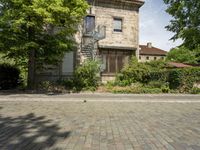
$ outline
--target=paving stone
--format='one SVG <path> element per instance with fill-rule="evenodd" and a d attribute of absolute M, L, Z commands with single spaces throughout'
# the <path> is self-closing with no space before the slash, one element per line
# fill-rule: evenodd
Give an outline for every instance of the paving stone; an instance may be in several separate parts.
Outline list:
<path fill-rule="evenodd" d="M 11 102 L 5 101 L 0 101 L 0 149 L 3 150 L 27 150 L 31 149 L 35 150 L 39 149 L 42 150 L 200 150 L 200 103 L 143 103 L 122 102 L 118 103 L 114 102 L 89 102 L 86 104 L 79 102 L 74 102 L 54 101 L 50 102 L 44 101 L 39 102 L 29 101 L 15 101 Z"/>

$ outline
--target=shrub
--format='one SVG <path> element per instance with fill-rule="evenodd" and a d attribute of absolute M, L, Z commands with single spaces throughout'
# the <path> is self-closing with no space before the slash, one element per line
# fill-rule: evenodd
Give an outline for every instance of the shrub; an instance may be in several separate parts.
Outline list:
<path fill-rule="evenodd" d="M 160 88 L 156 88 L 140 87 L 130 87 L 132 86 L 124 87 L 116 86 L 111 89 L 109 90 L 114 93 L 129 94 L 155 94 L 162 93 L 161 89 Z"/>
<path fill-rule="evenodd" d="M 38 87 L 38 89 L 42 92 L 58 93 L 62 93 L 66 92 L 65 87 L 60 84 L 55 83 L 55 82 L 48 81 L 44 81 L 40 83 Z"/>
<path fill-rule="evenodd" d="M 97 88 L 99 83 L 100 73 L 100 67 L 99 62 L 91 60 L 90 60 L 88 61 L 87 61 L 82 65 L 77 68 L 76 68 L 73 81 L 74 83 L 74 85 L 78 91 L 83 89 L 87 90 L 88 88 L 89 90 L 91 89 L 93 90 Z"/>
<path fill-rule="evenodd" d="M 192 87 L 191 94 L 200 94 L 200 88 L 194 87 L 193 89 Z"/>
<path fill-rule="evenodd" d="M 196 82 L 200 81 L 200 68 L 185 68 L 183 69 L 175 69 L 169 70 L 169 76 L 168 80 L 170 89 L 177 89 L 182 93 L 186 93 L 190 92 L 193 87 L 195 83 Z"/>
<path fill-rule="evenodd" d="M 162 88 L 163 86 L 164 85 L 167 83 L 163 82 L 162 82 L 158 80 L 156 81 L 150 81 L 146 86 L 150 88 Z"/>
<path fill-rule="evenodd" d="M 168 81 L 169 73 L 167 70 L 156 70 L 158 71 L 153 71 L 149 72 L 148 80 L 147 81 L 148 83 L 151 82 L 155 81 L 164 83 Z"/>
<path fill-rule="evenodd" d="M 69 90 L 74 88 L 75 84 L 74 85 L 74 80 L 69 78 L 70 79 L 66 79 L 60 80 L 57 82 L 59 86 L 60 85 L 61 85 L 65 87 L 65 88 Z"/>
<path fill-rule="evenodd" d="M 126 83 L 126 85 L 131 85 L 133 83 L 137 82 L 146 83 L 148 81 L 150 69 L 148 66 L 143 63 L 140 63 L 138 62 L 136 57 L 132 57 L 128 65 L 123 69 L 122 69 L 121 73 L 117 75 L 116 80 L 116 82 L 122 83 L 120 82 Z"/>
<path fill-rule="evenodd" d="M 19 69 L 14 66 L 7 64 L 0 64 L 0 90 L 4 90 L 13 89 L 17 87 L 19 84 L 20 86 L 20 73 Z"/>
<path fill-rule="evenodd" d="M 146 64 L 149 68 L 150 67 L 151 70 L 154 71 L 158 71 L 163 69 L 166 68 L 167 64 L 166 61 L 162 60 L 154 60 L 156 61 L 145 62 L 145 66 Z"/>

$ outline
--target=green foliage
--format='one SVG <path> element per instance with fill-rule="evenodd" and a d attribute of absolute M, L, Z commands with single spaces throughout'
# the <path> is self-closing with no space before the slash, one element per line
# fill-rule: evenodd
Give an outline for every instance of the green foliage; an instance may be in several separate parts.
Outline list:
<path fill-rule="evenodd" d="M 57 94 L 61 93 L 65 93 L 66 91 L 65 87 L 57 83 L 48 81 L 44 81 L 40 83 L 37 88 L 39 88 L 36 90 L 39 90 L 41 92 L 46 92 L 54 94 L 56 93 Z"/>
<path fill-rule="evenodd" d="M 183 69 L 174 69 L 169 71 L 169 76 L 168 80 L 170 89 L 177 89 L 182 93 L 186 93 L 190 92 L 193 87 L 195 83 L 200 81 L 200 68 L 187 68 Z"/>
<path fill-rule="evenodd" d="M 125 94 L 157 94 L 162 93 L 162 90 L 160 88 L 156 88 L 142 87 L 134 87 L 128 86 L 130 87 L 114 87 L 110 90 L 112 93 L 116 93 L 120 94 L 118 93 Z"/>
<path fill-rule="evenodd" d="M 200 46 L 199 46 L 192 51 L 194 51 L 197 63 L 200 64 Z"/>
<path fill-rule="evenodd" d="M 167 64 L 166 61 L 162 60 L 154 60 L 156 61 L 145 62 L 145 66 L 146 64 L 150 69 L 152 71 L 156 71 L 165 69 Z"/>
<path fill-rule="evenodd" d="M 31 66 L 31 70 L 35 69 L 36 67 L 39 68 L 46 64 L 55 64 L 59 62 L 67 51 L 73 50 L 75 45 L 75 41 L 73 37 L 78 29 L 78 25 L 83 17 L 86 13 L 88 6 L 87 2 L 84 0 L 1 0 L 0 3 L 0 29 L 3 29 L 0 33 L 0 51 L 4 53 L 8 58 L 13 58 L 16 64 L 25 68 L 28 68 L 28 64 L 29 60 L 33 60 L 31 61 L 38 65 L 35 67 Z"/>
<path fill-rule="evenodd" d="M 174 49 L 171 50 L 167 55 L 167 60 L 169 61 L 176 62 L 185 63 L 196 64 L 197 62 L 196 53 L 195 51 L 191 51 L 187 48 L 182 46 L 182 47 Z"/>
<path fill-rule="evenodd" d="M 14 66 L 13 66 L 9 64 L 0 64 L 0 90 L 4 90 L 13 89 L 17 87 L 19 84 L 20 86 L 20 73 L 19 69 Z"/>
<path fill-rule="evenodd" d="M 180 93 L 190 93 L 193 87 L 196 82 L 200 81 L 200 68 L 198 67 L 178 69 L 166 69 L 166 63 L 161 61 L 161 62 L 158 61 L 146 63 L 138 63 L 135 58 L 132 58 L 130 64 L 125 67 L 120 74 L 117 75 L 116 80 L 113 84 L 112 86 L 118 86 L 122 88 L 117 88 L 116 87 L 115 92 L 119 91 L 123 92 L 134 93 L 140 92 L 138 93 L 156 93 L 157 89 L 158 89 L 163 93 L 168 93 L 172 91 L 177 91 Z M 131 86 L 136 83 L 144 84 L 143 85 L 143 86 L 135 88 Z M 152 91 L 149 89 L 153 89 Z M 111 86 L 110 89 L 112 88 Z"/>
<path fill-rule="evenodd" d="M 130 61 L 128 65 L 123 69 L 122 69 L 121 73 L 117 75 L 116 80 L 116 82 L 122 83 L 122 80 L 124 84 L 125 82 L 125 85 L 131 85 L 131 84 L 136 82 L 140 82 L 144 83 L 147 82 L 149 73 L 150 72 L 150 68 L 146 65 L 143 63 L 139 63 L 136 57 L 133 56 Z"/>
<path fill-rule="evenodd" d="M 191 91 L 191 94 L 200 94 L 200 88 L 194 87 L 193 87 Z"/>
<path fill-rule="evenodd" d="M 73 88 L 77 90 L 77 91 L 84 90 L 95 90 L 98 86 L 99 82 L 99 78 L 100 68 L 99 62 L 91 60 L 87 60 L 89 61 L 84 62 L 81 66 L 77 67 L 74 74 L 73 84 Z M 67 83 L 71 88 L 72 86 L 72 82 L 68 80 Z"/>
<path fill-rule="evenodd" d="M 148 81 L 149 82 L 153 81 L 166 82 L 168 81 L 168 76 L 169 72 L 168 71 L 164 69 L 164 70 L 151 71 L 149 74 Z"/>
<path fill-rule="evenodd" d="M 166 28 L 170 31 L 174 32 L 176 34 L 171 38 L 174 40 L 179 39 L 177 38 L 182 38 L 184 41 L 183 45 L 191 49 L 193 49 L 199 46 L 200 42 L 200 27 L 199 29 L 200 23 L 200 1 L 198 0 L 183 0 L 179 1 L 171 0 L 164 0 L 164 2 L 168 5 L 167 12 L 175 18 L 170 21 L 170 26 L 169 24 Z"/>

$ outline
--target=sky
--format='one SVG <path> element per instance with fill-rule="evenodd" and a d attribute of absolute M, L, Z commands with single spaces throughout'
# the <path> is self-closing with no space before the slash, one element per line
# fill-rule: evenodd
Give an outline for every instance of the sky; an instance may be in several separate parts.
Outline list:
<path fill-rule="evenodd" d="M 165 27 L 166 26 L 170 23 L 169 22 L 172 18 L 170 15 L 165 12 L 166 8 L 167 8 L 166 4 L 164 4 L 163 0 L 145 0 L 145 4 L 140 8 L 140 44 L 146 45 L 149 42 L 151 42 L 154 47 L 157 47 L 167 51 L 171 50 L 170 49 L 180 45 L 183 42 L 180 40 L 173 42 L 172 40 L 168 40 L 175 34 L 171 32 L 166 30 Z"/>

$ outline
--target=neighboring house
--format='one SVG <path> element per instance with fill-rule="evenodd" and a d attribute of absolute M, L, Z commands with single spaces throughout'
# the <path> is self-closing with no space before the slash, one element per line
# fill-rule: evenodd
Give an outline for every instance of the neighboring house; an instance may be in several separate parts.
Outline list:
<path fill-rule="evenodd" d="M 154 60 L 165 60 L 167 53 L 167 52 L 158 48 L 152 46 L 152 43 L 147 43 L 147 45 L 140 45 L 139 60 L 139 62 L 146 62 Z"/>
<path fill-rule="evenodd" d="M 139 8 L 144 4 L 144 0 L 87 0 L 91 6 L 86 17 L 83 22 L 79 27 L 79 31 L 75 36 L 78 46 L 76 51 L 68 53 L 66 55 L 59 67 L 55 67 L 48 69 L 44 73 L 40 73 L 38 79 L 41 80 L 56 80 L 62 77 L 72 76 L 74 71 L 75 67 L 81 64 L 88 59 L 100 59 L 102 63 L 102 69 L 101 76 L 103 81 L 112 80 L 117 72 L 119 72 L 128 61 L 132 55 L 135 55 L 138 59 L 139 55 Z"/>

